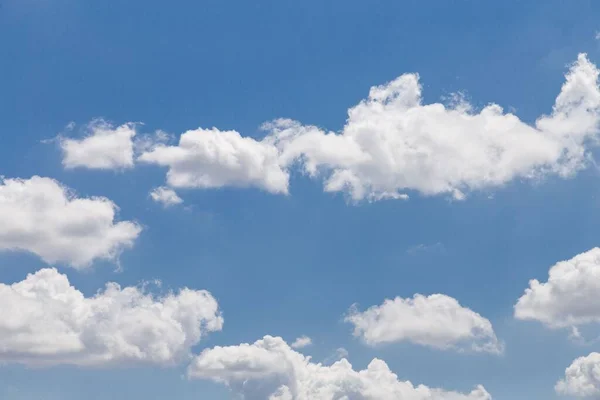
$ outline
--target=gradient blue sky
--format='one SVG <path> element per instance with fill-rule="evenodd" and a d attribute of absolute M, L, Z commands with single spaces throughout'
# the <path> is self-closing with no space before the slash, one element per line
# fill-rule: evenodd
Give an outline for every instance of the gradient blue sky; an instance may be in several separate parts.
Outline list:
<path fill-rule="evenodd" d="M 283 116 L 336 131 L 342 129 L 349 108 L 365 97 L 371 86 L 381 84 L 409 71 L 420 73 L 426 104 L 462 90 L 477 108 L 494 101 L 529 122 L 550 111 L 569 64 L 585 51 L 592 62 L 600 63 L 600 43 L 596 39 L 600 4 L 592 1 L 299 1 L 146 1 L 3 0 L 0 10 L 0 174 L 7 177 L 49 176 L 86 196 L 107 196 L 120 207 L 119 219 L 139 221 L 145 228 L 133 248 L 122 253 L 119 273 L 111 263 L 96 263 L 92 270 L 80 272 L 58 265 L 76 287 L 91 296 L 109 280 L 130 286 L 145 280 L 160 279 L 166 288 L 190 287 L 209 290 L 219 302 L 226 322 L 222 332 L 213 333 L 195 349 L 254 341 L 269 333 L 290 341 L 305 333 L 315 342 L 308 352 L 319 362 L 344 347 L 354 367 L 363 368 L 374 357 L 382 357 L 399 377 L 430 386 L 466 391 L 481 382 L 496 400 L 555 399 L 554 385 L 573 359 L 595 349 L 567 341 L 567 333 L 513 319 L 513 306 L 532 278 L 546 280 L 549 266 L 597 246 L 600 217 L 600 189 L 597 169 L 589 168 L 572 179 L 549 178 L 535 185 L 516 181 L 487 193 L 474 193 L 463 201 L 415 195 L 409 200 L 351 204 L 340 194 L 323 193 L 322 183 L 293 172 L 289 197 L 273 195 L 257 189 L 181 190 L 184 206 L 164 209 L 150 200 L 147 191 L 164 182 L 165 169 L 148 165 L 125 172 L 62 169 L 60 149 L 41 140 L 53 138 L 72 121 L 82 126 L 98 116 L 117 124 L 140 120 L 144 132 L 160 129 L 177 135 L 191 128 L 216 126 L 260 138 L 260 124 Z M 409 297 L 416 293 L 445 293 L 488 318 L 507 347 L 503 356 L 438 351 L 406 343 L 370 348 L 354 337 L 343 316 L 353 302 L 365 308 L 396 296 Z M 12 400 L 228 399 L 228 389 L 213 383 L 184 380 L 185 366 L 167 369 L 149 367 L 88 369 L 66 366 L 38 369 L 9 364 L 0 367 L 0 399 Z M 0 282 L 12 283 L 47 265 L 28 253 L 0 253 Z"/>

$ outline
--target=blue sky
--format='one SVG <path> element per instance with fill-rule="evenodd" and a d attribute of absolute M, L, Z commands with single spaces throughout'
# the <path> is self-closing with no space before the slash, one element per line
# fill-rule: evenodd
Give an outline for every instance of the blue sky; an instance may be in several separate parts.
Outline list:
<path fill-rule="evenodd" d="M 380 1 L 215 1 L 166 3 L 155 1 L 4 0 L 0 9 L 0 174 L 6 179 L 52 178 L 83 198 L 105 197 L 119 207 L 114 221 L 130 221 L 141 230 L 117 257 L 90 256 L 84 267 L 74 267 L 68 247 L 60 250 L 70 255 L 52 261 L 53 249 L 43 250 L 36 244 L 14 244 L 9 238 L 18 230 L 0 230 L 0 282 L 8 286 L 41 269 L 54 267 L 88 298 L 113 281 L 126 288 L 159 278 L 162 287 L 150 289 L 156 296 L 185 287 L 209 291 L 221 309 L 224 324 L 187 349 L 198 355 L 203 349 L 252 343 L 266 335 L 281 336 L 288 344 L 305 334 L 313 344 L 298 351 L 328 365 L 337 359 L 337 349 L 344 348 L 355 370 L 364 370 L 373 358 L 383 359 L 400 380 L 468 394 L 479 383 L 496 400 L 570 398 L 556 393 L 554 387 L 574 359 L 594 352 L 598 343 L 583 344 L 568 338 L 570 326 L 556 328 L 558 318 L 571 318 L 584 334 L 594 338 L 594 324 L 600 321 L 600 309 L 584 317 L 569 309 L 549 320 L 527 321 L 514 317 L 514 307 L 533 278 L 546 283 L 551 266 L 594 249 L 600 213 L 600 189 L 596 165 L 590 160 L 568 176 L 542 171 L 540 179 L 530 179 L 522 168 L 495 182 L 457 177 L 463 197 L 424 182 L 435 174 L 414 177 L 412 185 L 392 186 L 410 199 L 353 199 L 350 191 L 325 192 L 327 172 L 312 178 L 300 164 L 318 152 L 304 149 L 304 158 L 282 168 L 289 176 L 289 194 L 273 193 L 264 183 L 214 177 L 212 187 L 176 184 L 165 177 L 176 168 L 159 160 L 112 168 L 85 167 L 89 155 L 75 168 L 66 166 L 65 140 L 80 142 L 96 132 L 90 122 L 102 118 L 108 131 L 134 121 L 136 138 L 149 137 L 158 130 L 171 134 L 170 148 L 176 148 L 181 133 L 202 128 L 235 131 L 259 144 L 266 133 L 259 128 L 265 122 L 284 117 L 342 135 L 350 109 L 367 97 L 372 86 L 385 84 L 407 73 L 419 73 L 423 104 L 437 103 L 461 91 L 476 113 L 492 102 L 530 126 L 543 114 L 549 115 L 571 66 L 583 52 L 591 65 L 600 63 L 600 43 L 596 38 L 600 5 L 591 1 L 570 2 Z M 0 398 L 9 400 L 98 399 L 229 399 L 232 395 L 227 386 L 205 379 L 186 379 L 187 361 L 167 366 L 153 362 L 113 363 L 52 362 L 48 365 L 33 365 L 26 356 L 11 358 L 11 330 L 0 325 L 0 382 Z M 492 323 L 495 336 L 504 344 L 502 353 L 443 349 L 408 338 L 372 346 L 353 334 L 353 325 L 343 319 L 355 302 L 361 312 L 395 297 L 410 298 L 415 294 L 445 294 Z M 152 200 L 148 192 L 159 186 L 171 187 L 184 202 L 166 207 Z M 0 211 L 0 225 L 20 227 L 22 214 Z M 597 124 L 581 145 L 593 158 Z M 524 141 L 512 145 L 527 157 L 541 147 Z M 550 170 L 559 160 L 527 164 L 524 168 Z M 0 297 L 8 305 L 3 318 L 21 312 L 19 304 Z M 379 195 L 389 190 L 370 181 L 363 189 Z M 434 152 L 428 156 L 445 170 L 445 159 Z M 457 160 L 464 175 L 471 158 Z M 356 168 L 362 180 L 370 179 L 367 170 Z M 465 131 L 463 148 L 468 148 L 471 131 Z M 219 165 L 211 164 L 209 173 L 219 174 Z M 337 168 L 326 162 L 318 163 L 320 169 Z"/>

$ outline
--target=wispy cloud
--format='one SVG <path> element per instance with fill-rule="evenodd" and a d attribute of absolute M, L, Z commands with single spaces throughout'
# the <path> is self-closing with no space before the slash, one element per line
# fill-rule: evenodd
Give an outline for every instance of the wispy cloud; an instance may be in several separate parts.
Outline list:
<path fill-rule="evenodd" d="M 421 253 L 433 253 L 431 252 L 440 253 L 445 253 L 446 249 L 442 242 L 437 242 L 433 244 L 419 244 L 411 247 L 406 250 L 406 253 L 410 255 L 415 255 Z"/>

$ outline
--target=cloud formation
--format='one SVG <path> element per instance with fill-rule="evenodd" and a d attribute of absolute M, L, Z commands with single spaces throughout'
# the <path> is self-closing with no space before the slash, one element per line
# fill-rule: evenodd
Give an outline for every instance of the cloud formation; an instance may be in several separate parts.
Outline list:
<path fill-rule="evenodd" d="M 384 196 L 397 196 L 406 190 L 413 190 L 425 195 L 450 194 L 461 200 L 470 191 L 499 187 L 517 178 L 533 178 L 551 174 L 569 176 L 585 166 L 586 162 L 585 142 L 597 134 L 600 117 L 600 92 L 598 88 L 598 69 L 582 54 L 571 68 L 550 115 L 540 117 L 532 127 L 513 115 L 505 113 L 499 105 L 491 104 L 476 113 L 466 101 L 459 98 L 450 107 L 439 103 L 422 105 L 422 88 L 417 74 L 406 74 L 384 85 L 371 88 L 368 98 L 349 110 L 347 122 L 341 133 L 325 132 L 315 127 L 305 126 L 289 120 L 280 120 L 268 126 L 281 151 L 282 164 L 287 165 L 299 160 L 309 174 L 315 176 L 319 170 L 324 171 L 326 192 L 347 191 L 354 200 Z"/>
<path fill-rule="evenodd" d="M 288 194 L 289 174 L 279 165 L 277 148 L 268 143 L 257 141 L 251 138 L 243 137 L 236 131 L 222 131 L 215 128 L 191 130 L 181 135 L 178 145 L 174 146 L 163 144 L 158 144 L 140 155 L 139 161 L 168 167 L 167 183 L 174 188 L 217 188 L 225 186 L 242 187 L 257 187 L 272 193 Z"/>
<path fill-rule="evenodd" d="M 66 364 L 85 366 L 99 366 L 137 364 L 171 365 L 186 360 L 189 356 L 190 348 L 209 332 L 220 331 L 223 323 L 216 301 L 208 291 L 185 289 L 158 298 L 137 287 L 121 287 L 115 283 L 108 283 L 105 289 L 92 297 L 87 297 L 72 286 L 66 276 L 58 273 L 56 269 L 42 269 L 24 280 L 10 285 L 0 283 L 0 361 L 39 366 Z"/>
<path fill-rule="evenodd" d="M 310 337 L 306 336 L 302 336 L 298 338 L 291 344 L 291 347 L 295 349 L 299 349 L 312 345 L 312 340 Z"/>
<path fill-rule="evenodd" d="M 372 87 L 367 98 L 349 110 L 346 124 L 339 134 L 287 119 L 280 119 L 263 125 L 268 135 L 260 141 L 242 136 L 237 131 L 221 131 L 217 129 L 198 129 L 184 133 L 177 145 L 160 144 L 140 156 L 139 160 L 168 167 L 167 182 L 172 187 L 215 188 L 226 186 L 255 187 L 274 193 L 288 193 L 290 169 L 297 165 L 311 177 L 324 179 L 324 190 L 328 192 L 345 192 L 355 200 L 407 199 L 406 191 L 414 191 L 426 196 L 450 195 L 457 199 L 464 199 L 468 192 L 498 188 L 516 179 L 538 179 L 550 175 L 568 177 L 587 166 L 590 157 L 586 147 L 597 138 L 600 115 L 600 91 L 598 87 L 598 69 L 582 53 L 571 67 L 550 114 L 539 117 L 532 126 L 495 104 L 490 104 L 478 112 L 465 100 L 458 95 L 451 104 L 422 104 L 422 85 L 417 74 L 405 74 L 384 85 Z"/>
<path fill-rule="evenodd" d="M 68 169 L 78 168 L 99 169 L 105 170 L 114 169 L 132 168 L 134 165 L 134 144 L 133 140 L 136 133 L 134 124 L 130 123 L 115 127 L 102 120 L 94 120 L 87 127 L 88 133 L 84 138 L 80 139 L 64 138 L 60 137 L 59 141 L 63 154 L 63 166 Z"/>
<path fill-rule="evenodd" d="M 558 381 L 555 387 L 556 392 L 560 394 L 576 397 L 581 397 L 598 398 L 600 395 L 600 353 L 594 352 L 585 357 L 578 357 L 565 371 L 565 378 Z"/>
<path fill-rule="evenodd" d="M 121 251 L 132 246 L 142 229 L 137 223 L 129 221 L 115 221 L 117 206 L 110 200 L 102 197 L 84 198 L 77 197 L 73 192 L 53 179 L 36 176 L 29 179 L 0 179 L 0 250 L 25 251 L 36 254 L 48 264 L 64 264 L 80 269 L 88 267 L 97 259 L 115 261 Z"/>
<path fill-rule="evenodd" d="M 167 207 L 183 203 L 183 201 L 177 194 L 173 189 L 166 187 L 162 186 L 154 189 L 150 192 L 150 196 L 152 200 L 163 205 L 163 206 Z"/>
<path fill-rule="evenodd" d="M 407 341 L 413 343 L 438 349 L 470 350 L 478 352 L 501 353 L 504 347 L 498 340 L 495 334 L 490 321 L 468 308 L 461 306 L 456 299 L 442 294 L 434 294 L 427 297 L 416 293 L 413 298 L 403 298 L 397 297 L 392 300 L 386 299 L 381 305 L 371 307 L 363 312 L 358 311 L 354 305 L 344 320 L 354 325 L 354 335 L 361 338 L 367 345 L 375 345 Z"/>
<path fill-rule="evenodd" d="M 390 371 L 386 363 L 378 359 L 373 359 L 365 370 L 356 371 L 345 358 L 329 366 L 311 362 L 310 358 L 293 350 L 284 340 L 278 337 L 266 336 L 252 344 L 242 344 L 237 346 L 217 347 L 205 350 L 195 358 L 188 369 L 188 377 L 192 379 L 207 379 L 226 384 L 234 392 L 246 400 L 321 400 L 342 399 L 367 400 L 491 400 L 490 394 L 481 386 L 466 394 L 430 388 L 424 385 L 414 386 L 410 381 L 400 381 L 396 375 Z"/>
<path fill-rule="evenodd" d="M 597 295 L 600 291 L 600 248 L 595 248 L 577 255 L 569 260 L 559 262 L 550 268 L 548 282 L 542 283 L 533 278 L 529 283 L 529 287 L 515 305 L 514 310 L 515 318 L 522 320 L 533 320 L 538 321 L 550 328 L 560 328 L 575 327 L 587 324 L 600 322 L 600 305 L 596 300 Z"/>

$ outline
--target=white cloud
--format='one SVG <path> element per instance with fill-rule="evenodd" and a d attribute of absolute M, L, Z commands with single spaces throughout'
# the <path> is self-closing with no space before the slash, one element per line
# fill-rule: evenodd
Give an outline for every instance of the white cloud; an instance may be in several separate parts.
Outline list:
<path fill-rule="evenodd" d="M 312 345 L 312 340 L 310 337 L 306 336 L 302 336 L 298 338 L 291 344 L 291 347 L 295 349 L 299 349 Z"/>
<path fill-rule="evenodd" d="M 600 91 L 598 87 L 598 68 L 581 53 L 566 75 L 566 80 L 549 115 L 541 115 L 532 126 L 493 103 L 477 111 L 459 94 L 447 105 L 439 103 L 423 104 L 421 83 L 417 74 L 405 74 L 383 85 L 372 87 L 368 97 L 349 110 L 347 122 L 341 132 L 331 132 L 288 119 L 279 119 L 262 125 L 267 134 L 262 140 L 241 136 L 238 132 L 199 128 L 182 134 L 178 145 L 150 142 L 139 148 L 141 161 L 168 167 L 167 184 L 175 188 L 257 187 L 272 193 L 288 194 L 289 171 L 297 165 L 313 178 L 323 178 L 325 192 L 346 192 L 355 200 L 408 199 L 407 191 L 415 191 L 423 195 L 449 195 L 461 201 L 472 191 L 495 189 L 517 179 L 540 179 L 549 175 L 568 177 L 587 166 L 591 157 L 587 147 L 596 143 L 600 118 Z"/>
<path fill-rule="evenodd" d="M 160 187 L 153 189 L 150 193 L 151 198 L 156 202 L 160 203 L 166 207 L 174 205 L 181 204 L 183 201 L 177 194 L 173 189 L 166 187 Z"/>
<path fill-rule="evenodd" d="M 131 221 L 115 221 L 117 206 L 109 199 L 100 197 L 86 198 L 78 198 L 68 189 L 53 179 L 35 176 L 29 179 L 0 179 L 0 250 L 28 251 L 37 255 L 49 264 L 63 263 L 78 268 L 88 267 L 94 260 L 103 259 L 114 261 L 123 249 L 131 247 L 141 231 L 141 226 Z"/>
<path fill-rule="evenodd" d="M 565 378 L 557 382 L 555 389 L 557 393 L 575 397 L 591 397 L 596 398 L 600 397 L 600 354 L 594 352 L 585 357 L 579 357 L 565 370 Z"/>
<path fill-rule="evenodd" d="M 524 320 L 536 320 L 551 328 L 564 328 L 600 322 L 600 304 L 596 301 L 597 295 L 600 291 L 600 248 L 595 248 L 578 255 L 569 260 L 559 262 L 550 268 L 548 282 L 542 283 L 535 279 L 529 282 L 529 287 L 515 305 L 514 314 L 517 319 Z M 573 336 L 578 336 L 578 330 L 573 330 Z"/>
<path fill-rule="evenodd" d="M 280 167 L 278 159 L 278 151 L 273 145 L 242 136 L 237 131 L 222 131 L 215 128 L 191 130 L 182 134 L 178 145 L 174 146 L 159 144 L 152 149 L 141 154 L 140 161 L 168 167 L 167 180 L 168 184 L 175 188 L 217 188 L 225 186 L 248 187 L 257 187 L 272 193 L 288 193 L 289 173 Z"/>
<path fill-rule="evenodd" d="M 359 312 L 354 305 L 344 320 L 354 325 L 354 335 L 360 337 L 369 345 L 374 345 L 406 341 L 439 349 L 445 349 L 468 350 L 480 352 L 501 353 L 504 347 L 498 340 L 495 334 L 490 321 L 473 311 L 460 305 L 456 299 L 442 294 L 434 294 L 427 297 L 416 293 L 413 298 L 404 298 L 397 297 L 392 300 L 386 299 L 382 305 L 372 307 L 363 312 Z"/>
<path fill-rule="evenodd" d="M 600 116 L 600 95 L 597 69 L 582 53 L 569 72 L 551 114 L 539 118 L 532 127 L 510 113 L 506 114 L 499 105 L 491 104 L 477 113 L 463 100 L 457 100 L 454 105 L 422 104 L 422 88 L 417 74 L 406 74 L 384 85 L 371 88 L 368 98 L 349 110 L 348 120 L 341 133 L 337 134 L 288 120 L 279 120 L 265 126 L 281 152 L 281 163 L 286 166 L 300 160 L 308 174 L 316 176 L 320 170 L 325 177 L 325 190 L 329 192 L 348 191 L 355 200 L 401 195 L 404 190 L 414 190 L 425 195 L 450 194 L 458 199 L 464 198 L 466 192 L 499 187 L 517 178 L 532 178 L 552 174 L 568 176 L 586 166 L 585 142 L 597 135 Z"/>
<path fill-rule="evenodd" d="M 60 138 L 60 143 L 63 153 L 63 164 L 65 168 L 75 168 L 79 167 L 93 169 L 109 169 L 130 168 L 134 166 L 134 146 L 133 139 L 136 134 L 135 127 L 132 123 L 122 125 L 116 128 L 102 120 L 94 120 L 87 126 L 89 132 L 87 136 L 81 139 Z"/>
<path fill-rule="evenodd" d="M 100 366 L 144 363 L 162 365 L 170 365 L 187 359 L 190 350 L 206 333 L 221 330 L 223 322 L 216 300 L 206 291 L 185 289 L 157 298 L 136 287 L 121 288 L 117 283 L 109 283 L 104 290 L 91 297 L 87 297 L 70 285 L 68 278 L 53 269 L 42 269 L 24 280 L 10 285 L 0 283 L 0 361 L 40 366 L 67 364 L 87 366 Z"/>
<path fill-rule="evenodd" d="M 321 400 L 342 399 L 367 400 L 491 400 L 491 395 L 480 385 L 470 393 L 466 394 L 430 388 L 423 385 L 415 386 L 410 381 L 399 381 L 397 376 L 391 372 L 384 361 L 374 358 L 365 370 L 356 371 L 345 358 L 329 366 L 313 363 L 309 357 L 295 351 L 282 339 L 278 337 L 266 336 L 252 344 L 242 344 L 237 346 L 217 347 L 205 350 L 195 358 L 188 369 L 188 376 L 192 379 L 208 379 L 228 385 L 232 390 L 246 400 Z"/>

